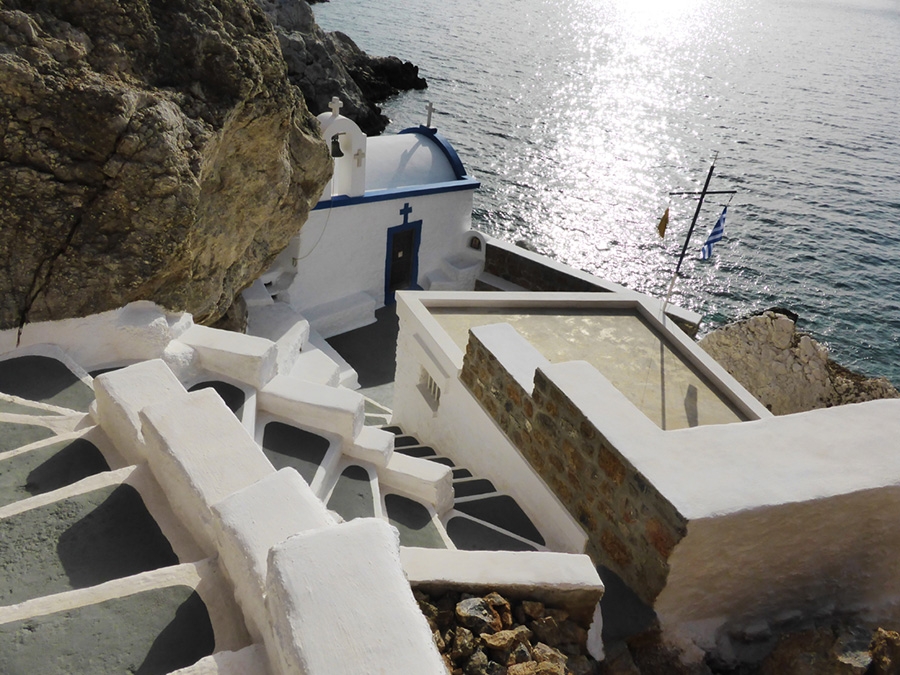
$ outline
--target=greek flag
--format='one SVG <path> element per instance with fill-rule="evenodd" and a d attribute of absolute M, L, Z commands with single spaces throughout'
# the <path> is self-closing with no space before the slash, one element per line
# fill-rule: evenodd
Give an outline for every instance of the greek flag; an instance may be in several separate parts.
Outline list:
<path fill-rule="evenodd" d="M 714 244 L 722 240 L 724 235 L 724 226 L 727 209 L 727 205 L 723 210 L 707 239 L 701 249 L 701 259 L 707 260 L 712 254 L 713 243 Z"/>

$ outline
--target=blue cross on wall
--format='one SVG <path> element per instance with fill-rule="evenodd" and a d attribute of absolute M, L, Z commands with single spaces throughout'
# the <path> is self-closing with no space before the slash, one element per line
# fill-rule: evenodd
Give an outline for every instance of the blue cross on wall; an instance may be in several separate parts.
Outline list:
<path fill-rule="evenodd" d="M 407 201 L 404 206 L 399 212 L 403 217 L 403 221 L 402 225 L 409 225 L 408 216 L 412 213 L 412 209 Z"/>

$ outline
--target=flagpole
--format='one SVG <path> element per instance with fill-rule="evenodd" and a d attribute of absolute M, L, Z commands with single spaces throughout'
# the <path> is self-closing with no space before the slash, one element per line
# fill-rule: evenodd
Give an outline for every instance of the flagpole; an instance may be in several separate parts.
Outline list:
<path fill-rule="evenodd" d="M 715 163 L 718 156 L 718 151 L 716 151 L 711 165 L 709 169 L 703 189 L 700 193 L 698 203 L 677 264 L 676 268 L 669 285 L 662 308 L 661 320 L 665 322 L 665 311 L 669 302 L 672 291 L 686 253 L 689 242 L 693 232 L 714 171 Z"/>
<path fill-rule="evenodd" d="M 718 151 L 716 151 L 703 188 L 700 194 L 693 218 L 688 232 L 676 267 L 674 276 L 677 277 L 688 247 L 690 239 L 694 230 L 700 212 L 713 174 L 716 160 L 718 155 Z"/>

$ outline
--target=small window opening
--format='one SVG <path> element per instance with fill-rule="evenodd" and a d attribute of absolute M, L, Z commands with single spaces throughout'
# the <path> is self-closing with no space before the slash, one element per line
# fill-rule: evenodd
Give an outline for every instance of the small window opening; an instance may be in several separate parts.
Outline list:
<path fill-rule="evenodd" d="M 430 407 L 436 411 L 439 405 L 441 396 L 441 389 L 427 371 L 422 369 L 419 388 Z"/>

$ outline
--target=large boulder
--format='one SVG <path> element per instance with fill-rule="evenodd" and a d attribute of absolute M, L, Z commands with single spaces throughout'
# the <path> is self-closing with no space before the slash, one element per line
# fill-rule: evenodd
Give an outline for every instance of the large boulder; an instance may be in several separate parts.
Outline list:
<path fill-rule="evenodd" d="M 190 311 L 198 322 L 213 322 L 227 310 L 236 294 L 262 273 L 299 229 L 330 176 L 332 165 L 316 124 L 295 87 L 289 83 L 274 29 L 251 0 L 13 0 L 0 4 L 0 254 L 5 262 L 0 272 L 0 329 L 21 326 L 26 322 L 81 316 L 147 298 L 171 309 Z"/>
<path fill-rule="evenodd" d="M 706 335 L 699 344 L 754 396 L 777 416 L 832 406 L 878 399 L 900 397 L 900 392 L 885 378 L 868 378 L 845 368 L 830 359 L 827 348 L 809 336 L 796 331 L 796 315 L 784 310 L 769 310 L 757 315 L 729 324 Z"/>
<path fill-rule="evenodd" d="M 402 90 L 427 88 L 426 81 L 418 75 L 418 67 L 394 57 L 369 57 L 347 36 L 339 32 L 327 33 L 316 24 L 313 12 L 306 0 L 256 0 L 275 26 L 291 81 L 301 89 L 310 110 L 315 114 L 325 112 L 333 96 L 339 97 L 343 103 L 341 113 L 356 122 L 367 135 L 381 134 L 389 122 L 376 104 Z"/>

